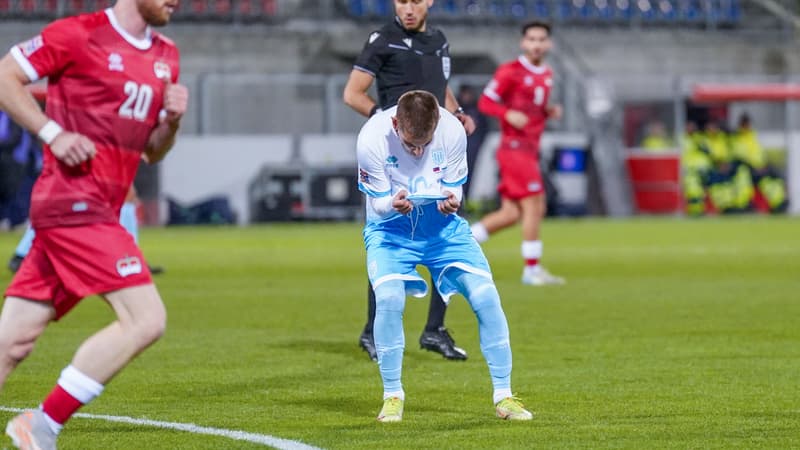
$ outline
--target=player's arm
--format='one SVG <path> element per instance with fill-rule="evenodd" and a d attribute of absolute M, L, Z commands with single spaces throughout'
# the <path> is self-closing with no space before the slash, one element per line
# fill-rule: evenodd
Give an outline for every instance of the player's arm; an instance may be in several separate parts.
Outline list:
<path fill-rule="evenodd" d="M 143 159 L 148 163 L 153 164 L 162 160 L 173 146 L 180 126 L 180 121 L 186 111 L 188 103 L 188 89 L 183 85 L 165 81 L 163 108 L 164 111 L 163 118 L 150 135 L 147 146 L 143 155 Z"/>
<path fill-rule="evenodd" d="M 453 114 L 463 125 L 467 135 L 471 135 L 475 131 L 476 127 L 474 119 L 470 116 L 466 114 L 459 104 L 454 94 L 449 86 L 447 86 L 445 96 L 445 108 Z"/>
<path fill-rule="evenodd" d="M 76 166 L 93 157 L 95 153 L 95 146 L 89 139 L 82 135 L 64 131 L 61 126 L 47 117 L 32 96 L 25 87 L 31 80 L 19 62 L 9 53 L 0 60 L 0 109 L 6 111 L 13 121 L 36 135 L 49 146 L 51 151 L 56 158 L 69 166 Z"/>
<path fill-rule="evenodd" d="M 362 130 L 357 140 L 358 184 L 358 189 L 365 194 L 368 205 L 375 213 L 384 218 L 389 216 L 396 211 L 402 214 L 407 214 L 413 209 L 413 205 L 407 198 L 408 193 L 404 188 L 392 197 L 392 186 L 384 167 L 380 152 L 374 147 L 374 143 L 370 137 L 370 133 Z"/>
<path fill-rule="evenodd" d="M 354 110 L 365 117 L 369 117 L 375 113 L 379 108 L 376 102 L 367 93 L 374 80 L 374 76 L 365 71 L 353 68 L 344 89 L 343 96 L 343 101 Z"/>
<path fill-rule="evenodd" d="M 465 131 L 455 125 L 446 129 L 445 142 L 445 155 L 447 163 L 442 178 L 442 193 L 447 196 L 447 199 L 439 201 L 437 207 L 441 213 L 446 215 L 454 213 L 458 210 L 461 204 L 463 196 L 463 184 L 467 181 L 468 175 L 468 170 L 466 154 L 467 140 Z"/>
<path fill-rule="evenodd" d="M 512 87 L 512 82 L 510 78 L 501 67 L 484 90 L 479 100 L 478 107 L 481 112 L 487 115 L 496 117 L 504 120 L 517 129 L 522 129 L 527 124 L 528 120 L 527 115 L 520 111 L 509 108 L 504 102 L 505 95 Z"/>

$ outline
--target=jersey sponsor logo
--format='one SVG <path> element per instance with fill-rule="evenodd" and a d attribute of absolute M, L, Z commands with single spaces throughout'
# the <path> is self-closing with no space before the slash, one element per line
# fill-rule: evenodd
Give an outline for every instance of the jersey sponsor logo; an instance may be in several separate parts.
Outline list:
<path fill-rule="evenodd" d="M 404 38 L 402 41 L 405 43 L 408 48 L 412 48 L 412 39 L 408 38 Z"/>
<path fill-rule="evenodd" d="M 386 166 L 392 168 L 399 168 L 398 158 L 394 155 L 390 155 L 390 156 L 386 158 Z"/>
<path fill-rule="evenodd" d="M 120 72 L 124 71 L 123 59 L 121 55 L 117 53 L 111 53 L 108 57 L 108 67 L 109 71 L 116 71 Z"/>
<path fill-rule="evenodd" d="M 171 70 L 168 64 L 162 61 L 156 61 L 154 64 L 154 73 L 158 79 L 167 79 L 171 81 L 172 77 L 171 76 Z"/>
<path fill-rule="evenodd" d="M 445 56 L 443 57 L 442 58 L 442 68 L 445 79 L 449 80 L 451 71 L 451 63 L 450 58 L 449 56 Z"/>
<path fill-rule="evenodd" d="M 428 182 L 424 176 L 418 176 L 409 180 L 408 188 L 410 194 L 414 194 L 419 192 L 422 193 L 430 192 L 432 187 Z"/>
<path fill-rule="evenodd" d="M 23 54 L 26 58 L 30 56 L 44 45 L 43 40 L 41 35 L 37 35 L 31 39 L 18 45 Z"/>
<path fill-rule="evenodd" d="M 369 41 L 368 39 L 369 44 L 372 44 L 379 36 L 380 38 L 380 33 L 376 32 L 373 32 L 369 37 Z"/>
<path fill-rule="evenodd" d="M 121 277 L 126 277 L 131 275 L 140 274 L 142 271 L 142 264 L 139 258 L 135 256 L 127 256 L 120 259 L 116 262 L 116 269 L 118 273 Z"/>
<path fill-rule="evenodd" d="M 524 80 L 524 84 L 527 86 L 529 86 L 533 85 L 534 79 L 533 81 L 533 77 L 529 76 L 525 76 Z"/>
<path fill-rule="evenodd" d="M 359 179 L 362 184 L 367 184 L 370 182 L 370 178 L 368 172 L 361 168 L 359 168 Z"/>

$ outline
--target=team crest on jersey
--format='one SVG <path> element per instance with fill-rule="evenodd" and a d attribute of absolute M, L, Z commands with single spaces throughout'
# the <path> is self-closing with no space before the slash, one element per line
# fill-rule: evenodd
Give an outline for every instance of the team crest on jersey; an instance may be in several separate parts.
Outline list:
<path fill-rule="evenodd" d="M 122 258 L 117 261 L 116 266 L 117 271 L 121 277 L 126 277 L 132 275 L 138 274 L 142 272 L 142 264 L 139 258 L 135 256 L 127 256 Z"/>
<path fill-rule="evenodd" d="M 390 156 L 386 158 L 386 163 L 387 167 L 395 168 L 399 168 L 398 158 L 394 155 L 390 155 Z"/>
<path fill-rule="evenodd" d="M 408 48 L 412 48 L 412 39 L 408 38 L 404 38 L 403 41 L 406 45 Z"/>
<path fill-rule="evenodd" d="M 156 61 L 154 64 L 154 73 L 158 79 L 167 79 L 172 80 L 171 74 L 171 70 L 168 64 L 162 61 Z"/>
<path fill-rule="evenodd" d="M 449 56 L 446 56 L 442 57 L 442 68 L 445 79 L 449 79 L 450 77 L 451 68 L 451 64 L 450 57 Z"/>
<path fill-rule="evenodd" d="M 379 36 L 380 38 L 380 33 L 376 32 L 373 32 L 369 37 L 369 41 L 368 39 L 369 44 L 372 44 Z"/>
<path fill-rule="evenodd" d="M 41 35 L 38 35 L 27 41 L 19 45 L 20 49 L 25 57 L 29 57 L 36 51 L 44 45 Z"/>
<path fill-rule="evenodd" d="M 432 152 L 431 157 L 433 161 L 437 166 L 441 166 L 443 164 L 445 160 L 444 151 L 441 150 L 437 150 Z"/>
<path fill-rule="evenodd" d="M 546 80 L 545 78 L 544 84 L 549 87 L 550 86 L 552 86 L 553 82 L 552 78 L 547 78 Z"/>
<path fill-rule="evenodd" d="M 121 72 L 124 71 L 123 59 L 121 55 L 117 53 L 111 53 L 108 58 L 108 69 L 111 71 L 117 71 Z"/>

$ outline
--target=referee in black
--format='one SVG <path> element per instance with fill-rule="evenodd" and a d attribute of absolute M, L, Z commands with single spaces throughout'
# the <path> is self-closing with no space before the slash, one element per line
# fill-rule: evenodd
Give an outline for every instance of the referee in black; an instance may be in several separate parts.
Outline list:
<path fill-rule="evenodd" d="M 442 31 L 427 26 L 427 13 L 434 0 L 394 0 L 395 20 L 370 34 L 362 52 L 356 61 L 344 90 L 343 101 L 366 118 L 381 110 L 394 106 L 402 94 L 410 90 L 425 90 L 435 95 L 441 105 L 454 114 L 463 124 L 468 135 L 475 130 L 475 121 L 460 108 L 454 95 L 448 85 L 450 70 L 449 44 Z M 432 281 L 432 292 L 427 323 L 420 339 L 420 346 L 425 349 L 440 353 L 447 359 L 465 360 L 468 354 L 462 349 L 457 347 L 444 325 L 446 306 Z M 375 313 L 375 297 L 371 284 L 368 288 L 368 319 L 358 343 L 374 361 L 378 359 L 374 343 L 373 332 Z M 378 101 L 373 100 L 367 93 L 375 78 L 377 82 Z"/>

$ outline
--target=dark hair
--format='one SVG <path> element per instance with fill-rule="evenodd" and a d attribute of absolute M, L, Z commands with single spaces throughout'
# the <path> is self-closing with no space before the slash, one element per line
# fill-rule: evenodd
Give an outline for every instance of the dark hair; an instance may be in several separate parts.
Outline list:
<path fill-rule="evenodd" d="M 552 27 L 549 23 L 542 21 L 538 20 L 534 20 L 524 24 L 521 29 L 521 35 L 524 36 L 530 28 L 541 28 L 546 31 L 548 36 L 550 36 Z"/>
<path fill-rule="evenodd" d="M 405 93 L 399 98 L 396 114 L 399 128 L 412 139 L 419 139 L 428 137 L 435 128 L 439 120 L 439 107 L 438 102 L 435 96 L 429 92 L 422 90 L 413 90 Z"/>

